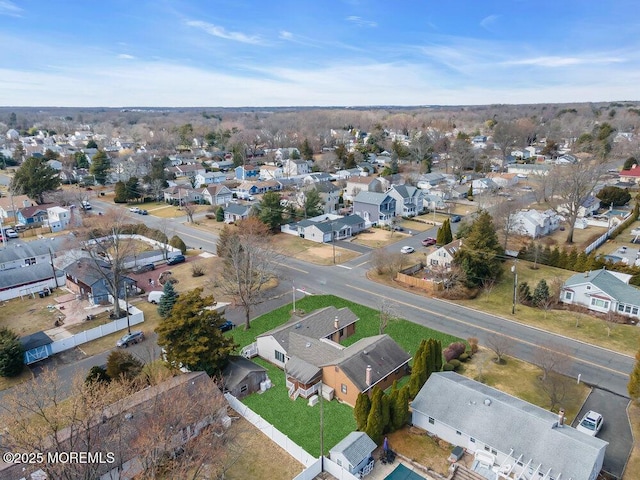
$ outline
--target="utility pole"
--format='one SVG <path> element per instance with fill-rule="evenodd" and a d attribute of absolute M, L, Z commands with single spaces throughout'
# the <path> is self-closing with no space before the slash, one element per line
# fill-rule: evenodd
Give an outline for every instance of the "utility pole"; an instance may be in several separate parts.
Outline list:
<path fill-rule="evenodd" d="M 319 392 L 320 414 L 320 437 L 321 471 L 324 471 L 324 434 L 323 411 L 323 397 L 322 392 L 323 384 L 321 380 L 319 383 L 319 387 L 318 394 Z"/>
<path fill-rule="evenodd" d="M 515 314 L 515 310 L 517 298 L 517 276 L 516 265 L 516 261 L 514 261 L 514 265 L 511 267 L 511 271 L 513 274 L 513 297 L 512 310 L 512 314 Z"/>

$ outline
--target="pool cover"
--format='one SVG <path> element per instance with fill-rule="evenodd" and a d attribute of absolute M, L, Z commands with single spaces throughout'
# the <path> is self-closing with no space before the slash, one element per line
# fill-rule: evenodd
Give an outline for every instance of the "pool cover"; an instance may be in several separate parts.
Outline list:
<path fill-rule="evenodd" d="M 424 478 L 411 470 L 402 464 L 399 464 L 384 480 L 425 480 Z"/>

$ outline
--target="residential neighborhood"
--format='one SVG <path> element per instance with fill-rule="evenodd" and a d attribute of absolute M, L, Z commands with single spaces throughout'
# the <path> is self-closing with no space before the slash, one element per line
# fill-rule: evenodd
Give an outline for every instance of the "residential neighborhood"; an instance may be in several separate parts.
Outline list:
<path fill-rule="evenodd" d="M 176 113 L 174 139 L 166 145 L 125 130 L 108 134 L 97 128 L 97 112 L 64 130 L 54 117 L 34 112 L 17 119 L 38 118 L 27 128 L 4 128 L 0 148 L 4 162 L 0 192 L 0 339 L 16 348 L 10 376 L 0 373 L 0 417 L 28 407 L 31 372 L 52 377 L 64 396 L 88 399 L 71 385 L 77 380 L 103 393 L 94 406 L 106 416 L 72 419 L 88 434 L 135 423 L 142 439 L 166 460 L 148 459 L 141 449 L 115 453 L 113 468 L 98 467 L 89 474 L 104 478 L 135 478 L 163 465 L 179 479 L 191 461 L 210 472 L 232 471 L 250 460 L 232 456 L 237 435 L 252 435 L 268 460 L 281 454 L 287 478 L 392 478 L 409 471 L 418 478 L 488 480 L 634 478 L 640 457 L 634 449 L 640 389 L 635 358 L 640 337 L 640 258 L 636 135 L 614 136 L 621 123 L 599 136 L 610 151 L 604 165 L 593 156 L 594 144 L 582 144 L 567 132 L 553 136 L 538 124 L 533 134 L 503 147 L 498 126 L 469 119 L 457 126 L 431 126 L 425 121 L 402 130 L 390 122 L 344 129 L 332 120 L 315 136 L 268 140 L 265 131 L 241 145 L 219 125 L 212 129 L 196 117 Z M 43 462 L 24 472 L 7 461 L 0 463 L 0 480 L 59 474 Z M 170 396 L 186 396 L 206 410 L 187 418 L 172 409 L 153 410 Z M 14 420 L 0 438 L 0 449 L 24 448 Z M 139 410 L 158 417 L 153 434 L 135 419 Z M 203 452 L 208 442 L 225 455 L 215 462 Z M 51 437 L 37 447 L 52 453 Z M 256 114 L 267 123 L 279 117 L 275 114 Z M 161 118 L 149 111 L 147 129 Z M 417 109 L 415 115 L 430 119 L 433 113 Z"/>

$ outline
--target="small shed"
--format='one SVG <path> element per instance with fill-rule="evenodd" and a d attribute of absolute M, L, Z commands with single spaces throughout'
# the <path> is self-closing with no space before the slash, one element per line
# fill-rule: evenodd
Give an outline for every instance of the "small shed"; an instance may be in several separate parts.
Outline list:
<path fill-rule="evenodd" d="M 51 344 L 54 342 L 44 331 L 41 331 L 21 338 L 20 340 L 25 350 L 24 357 L 24 363 L 28 365 L 47 358 L 52 354 Z"/>
<path fill-rule="evenodd" d="M 237 398 L 241 399 L 250 394 L 259 391 L 261 382 L 267 381 L 267 370 L 244 357 L 240 356 L 230 356 L 228 363 L 222 373 L 224 381 L 224 393 L 230 393 Z"/>
<path fill-rule="evenodd" d="M 372 454 L 377 446 L 373 440 L 364 432 L 352 432 L 329 451 L 330 459 L 345 469 L 347 469 L 351 474 L 355 474 L 368 465 L 372 459 Z"/>

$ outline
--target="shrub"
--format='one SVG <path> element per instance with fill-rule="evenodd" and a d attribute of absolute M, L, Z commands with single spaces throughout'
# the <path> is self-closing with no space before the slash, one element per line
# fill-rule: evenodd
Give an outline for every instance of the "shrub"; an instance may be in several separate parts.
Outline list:
<path fill-rule="evenodd" d="M 180 250 L 182 254 L 186 253 L 187 249 L 186 245 L 182 239 L 176 235 L 175 235 L 169 240 L 169 245 Z"/>
<path fill-rule="evenodd" d="M 470 354 L 472 355 L 476 353 L 477 353 L 478 349 L 479 349 L 478 344 L 479 343 L 477 338 L 475 337 L 471 337 L 467 339 L 467 341 L 470 347 Z"/>
<path fill-rule="evenodd" d="M 456 359 L 453 359 L 448 363 L 454 367 L 454 369 L 458 369 L 460 367 L 461 363 L 460 361 Z"/>
<path fill-rule="evenodd" d="M 203 265 L 199 263 L 193 263 L 191 266 L 191 270 L 193 278 L 194 277 L 199 277 L 205 275 L 205 269 Z"/>
<path fill-rule="evenodd" d="M 443 371 L 454 371 L 455 369 L 455 367 L 450 363 L 445 363 L 443 366 Z"/>
<path fill-rule="evenodd" d="M 469 358 L 469 355 L 466 353 L 462 353 L 458 359 L 458 360 L 462 362 L 466 362 Z"/>
<path fill-rule="evenodd" d="M 466 345 L 461 342 L 454 342 L 447 347 L 443 352 L 444 357 L 446 362 L 450 362 L 452 359 L 456 359 L 460 357 L 460 355 L 466 351 Z"/>

